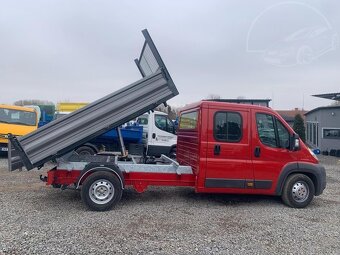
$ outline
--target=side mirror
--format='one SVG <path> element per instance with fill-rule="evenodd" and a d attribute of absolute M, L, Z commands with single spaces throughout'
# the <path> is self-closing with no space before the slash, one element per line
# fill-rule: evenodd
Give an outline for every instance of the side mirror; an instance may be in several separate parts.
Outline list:
<path fill-rule="evenodd" d="M 294 134 L 291 135 L 290 140 L 290 150 L 292 151 L 296 151 L 300 149 L 300 142 L 299 135 L 298 135 L 294 133 Z"/>

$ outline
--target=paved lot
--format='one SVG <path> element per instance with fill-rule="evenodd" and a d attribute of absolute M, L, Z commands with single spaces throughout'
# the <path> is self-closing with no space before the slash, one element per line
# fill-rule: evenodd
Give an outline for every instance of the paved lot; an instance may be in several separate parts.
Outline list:
<path fill-rule="evenodd" d="M 131 189 L 126 190 L 120 204 L 114 210 L 102 213 L 87 211 L 81 202 L 79 192 L 69 190 L 63 191 L 45 186 L 38 177 L 46 171 L 33 170 L 29 172 L 25 171 L 8 173 L 6 159 L 2 157 L 0 161 L 0 254 L 91 254 L 98 252 L 109 254 L 291 254 L 340 254 L 340 162 L 338 158 L 330 157 L 320 157 L 321 162 L 326 166 L 328 185 L 323 195 L 316 197 L 307 209 L 294 209 L 284 206 L 279 198 L 264 196 L 209 195 L 195 194 L 191 188 L 151 188 L 143 194 L 138 194 Z"/>

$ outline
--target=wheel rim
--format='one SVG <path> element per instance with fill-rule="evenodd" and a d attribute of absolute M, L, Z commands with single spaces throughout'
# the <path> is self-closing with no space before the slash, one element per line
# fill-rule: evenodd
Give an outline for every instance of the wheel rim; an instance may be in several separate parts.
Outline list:
<path fill-rule="evenodd" d="M 99 204 L 105 204 L 112 200 L 112 199 L 114 195 L 114 187 L 111 182 L 105 179 L 101 179 L 96 181 L 90 186 L 89 193 L 90 198 L 94 203 Z"/>
<path fill-rule="evenodd" d="M 303 202 L 307 200 L 309 196 L 309 187 L 307 183 L 303 181 L 299 181 L 294 184 L 292 188 L 292 195 L 293 199 L 297 202 Z"/>

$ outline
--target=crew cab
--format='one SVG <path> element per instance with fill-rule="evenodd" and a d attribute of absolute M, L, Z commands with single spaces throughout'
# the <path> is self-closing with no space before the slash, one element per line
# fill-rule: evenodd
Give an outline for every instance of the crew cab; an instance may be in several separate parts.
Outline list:
<path fill-rule="evenodd" d="M 181 111 L 178 133 L 177 158 L 179 164 L 191 166 L 196 177 L 195 190 L 199 192 L 221 193 L 258 194 L 282 196 L 284 202 L 288 205 L 294 207 L 304 207 L 310 203 L 314 195 L 320 195 L 326 186 L 325 169 L 318 164 L 318 159 L 284 120 L 280 115 L 270 108 L 251 105 L 226 103 L 222 102 L 203 101 L 189 106 Z"/>

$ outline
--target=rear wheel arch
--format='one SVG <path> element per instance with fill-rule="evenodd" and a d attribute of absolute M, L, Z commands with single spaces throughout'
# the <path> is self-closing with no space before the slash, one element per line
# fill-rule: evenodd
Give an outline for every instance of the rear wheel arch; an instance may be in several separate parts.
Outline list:
<path fill-rule="evenodd" d="M 99 165 L 94 163 L 90 163 L 82 170 L 80 175 L 77 181 L 76 185 L 76 189 L 79 189 L 83 182 L 90 176 L 94 173 L 101 171 L 102 172 L 107 172 L 112 174 L 116 176 L 119 180 L 121 184 L 122 189 L 126 188 L 125 187 L 125 184 L 124 177 L 121 171 L 117 165 L 105 165 L 101 164 Z"/>

